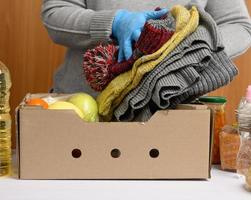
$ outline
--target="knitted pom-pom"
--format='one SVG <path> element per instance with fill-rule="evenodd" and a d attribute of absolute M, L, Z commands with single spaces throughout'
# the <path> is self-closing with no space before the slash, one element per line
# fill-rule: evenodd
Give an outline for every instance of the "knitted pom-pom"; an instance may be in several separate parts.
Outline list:
<path fill-rule="evenodd" d="M 109 82 L 113 79 L 113 75 L 112 74 L 109 70 L 109 66 L 115 63 L 116 63 L 117 57 L 117 47 L 111 44 L 107 44 L 109 45 L 100 45 L 96 47 L 93 49 L 87 50 L 84 55 L 84 59 L 83 66 L 86 78 L 87 81 L 94 90 L 98 91 L 102 91 Z"/>

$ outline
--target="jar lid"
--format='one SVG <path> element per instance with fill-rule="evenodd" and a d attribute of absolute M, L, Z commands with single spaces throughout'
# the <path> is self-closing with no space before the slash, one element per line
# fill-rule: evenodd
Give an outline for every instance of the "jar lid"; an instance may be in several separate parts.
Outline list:
<path fill-rule="evenodd" d="M 199 100 L 200 102 L 211 103 L 220 103 L 222 104 L 227 102 L 226 97 L 220 96 L 201 96 L 200 98 L 199 96 Z"/>

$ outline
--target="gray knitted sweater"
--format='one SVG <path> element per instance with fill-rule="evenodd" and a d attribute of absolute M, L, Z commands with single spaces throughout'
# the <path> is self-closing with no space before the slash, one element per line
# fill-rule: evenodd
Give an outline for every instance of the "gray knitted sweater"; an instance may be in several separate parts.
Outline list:
<path fill-rule="evenodd" d="M 96 98 L 97 92 L 91 89 L 84 78 L 82 66 L 83 54 L 86 49 L 92 48 L 101 42 L 109 40 L 113 19 L 117 9 L 126 9 L 135 11 L 152 10 L 158 7 L 163 7 L 170 8 L 176 4 L 185 5 L 191 3 L 196 3 L 207 11 L 214 19 L 219 26 L 219 29 L 223 37 L 223 42 L 227 55 L 231 57 L 237 56 L 247 50 L 251 44 L 251 24 L 249 15 L 245 4 L 245 0 L 168 0 L 164 1 L 160 0 L 151 0 L 146 1 L 138 0 L 44 0 L 42 8 L 42 19 L 51 37 L 54 42 L 66 46 L 68 49 L 64 61 L 55 74 L 54 79 L 54 92 L 63 93 L 70 93 L 82 91 L 90 94 Z"/>
<path fill-rule="evenodd" d="M 180 43 L 167 57 L 142 79 L 140 84 L 125 97 L 114 113 L 117 120 L 124 121 L 147 121 L 157 109 L 166 109 L 172 107 L 176 107 L 177 104 L 189 102 L 202 95 L 219 88 L 231 82 L 238 72 L 235 66 L 225 53 L 221 35 L 212 17 L 202 9 L 199 8 L 200 18 L 200 23 L 196 31 Z"/>

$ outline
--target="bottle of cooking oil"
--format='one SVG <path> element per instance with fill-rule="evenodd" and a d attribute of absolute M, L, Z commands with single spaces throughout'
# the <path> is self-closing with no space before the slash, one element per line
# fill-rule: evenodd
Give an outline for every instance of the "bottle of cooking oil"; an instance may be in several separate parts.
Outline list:
<path fill-rule="evenodd" d="M 9 113 L 10 111 L 10 107 L 9 102 L 11 83 L 10 74 L 8 69 L 1 61 L 0 63 L 0 177 L 7 176 L 9 176 L 11 172 L 11 117 Z"/>

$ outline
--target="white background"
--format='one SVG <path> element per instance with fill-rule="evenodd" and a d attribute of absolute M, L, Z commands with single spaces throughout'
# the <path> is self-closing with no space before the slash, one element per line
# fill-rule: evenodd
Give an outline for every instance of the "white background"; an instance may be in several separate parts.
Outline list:
<path fill-rule="evenodd" d="M 152 199 L 159 200 L 215 200 L 251 200 L 251 192 L 246 191 L 244 185 L 245 181 L 243 177 L 241 177 L 236 174 L 222 171 L 214 167 L 212 170 L 212 178 L 208 180 L 192 181 L 113 181 L 92 181 L 74 180 L 38 181 L 10 179 L 6 179 L 0 180 L 0 200 L 76 200 L 88 200 L 92 199 L 97 200 L 130 200 L 134 199 L 141 200 L 148 200 Z"/>

